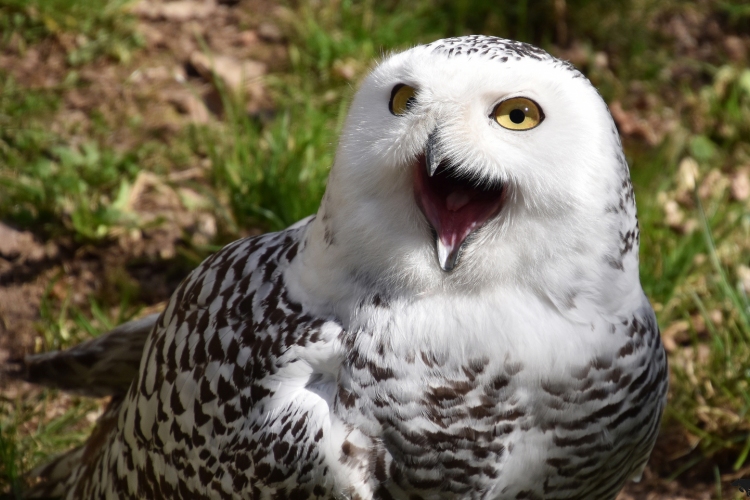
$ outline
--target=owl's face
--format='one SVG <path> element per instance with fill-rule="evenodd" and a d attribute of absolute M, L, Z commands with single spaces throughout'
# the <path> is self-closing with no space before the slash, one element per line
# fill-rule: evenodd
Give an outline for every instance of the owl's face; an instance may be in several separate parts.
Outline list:
<path fill-rule="evenodd" d="M 606 106 L 590 82 L 574 68 L 531 46 L 488 37 L 443 40 L 388 57 L 367 77 L 355 98 L 341 138 L 323 209 L 330 234 L 344 238 L 354 253 L 371 257 L 359 274 L 384 274 L 393 282 L 408 274 L 413 280 L 475 285 L 490 280 L 518 283 L 556 267 L 572 273 L 582 259 L 572 257 L 598 258 L 617 247 L 623 214 L 613 214 L 612 206 L 619 204 L 621 185 L 628 177 L 618 136 Z"/>

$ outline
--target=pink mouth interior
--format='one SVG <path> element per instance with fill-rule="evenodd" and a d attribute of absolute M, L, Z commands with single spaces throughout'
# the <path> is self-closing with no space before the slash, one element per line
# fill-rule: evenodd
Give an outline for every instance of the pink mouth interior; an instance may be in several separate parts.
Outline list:
<path fill-rule="evenodd" d="M 502 205 L 502 186 L 498 184 L 493 186 L 481 186 L 469 179 L 451 176 L 453 169 L 443 161 L 432 177 L 427 175 L 424 154 L 416 161 L 414 177 L 415 194 L 418 205 L 436 232 L 438 240 L 438 258 L 444 271 L 451 271 L 458 258 L 461 247 L 467 237 L 499 212 Z"/>

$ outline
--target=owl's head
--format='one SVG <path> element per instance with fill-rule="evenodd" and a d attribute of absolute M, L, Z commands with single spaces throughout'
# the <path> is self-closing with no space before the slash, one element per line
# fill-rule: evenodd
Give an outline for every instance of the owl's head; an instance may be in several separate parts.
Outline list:
<path fill-rule="evenodd" d="M 474 290 L 491 284 L 549 286 L 551 282 L 610 280 L 621 275 L 637 281 L 637 230 L 632 190 L 617 131 L 604 101 L 588 80 L 572 66 L 531 45 L 492 37 L 473 36 L 441 40 L 388 57 L 372 71 L 356 94 L 341 137 L 327 192 L 316 222 L 321 240 L 339 265 L 350 274 L 370 282 L 385 282 L 425 290 L 448 287 Z"/>

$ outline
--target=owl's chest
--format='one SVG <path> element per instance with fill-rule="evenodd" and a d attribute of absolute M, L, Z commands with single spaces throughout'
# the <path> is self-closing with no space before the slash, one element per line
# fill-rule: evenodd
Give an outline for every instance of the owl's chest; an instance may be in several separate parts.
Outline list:
<path fill-rule="evenodd" d="M 475 359 L 457 369 L 446 364 L 441 368 L 433 358 L 424 363 L 433 369 L 415 371 L 410 378 L 398 376 L 401 370 L 378 366 L 372 361 L 352 370 L 350 379 L 342 378 L 337 398 L 337 404 L 346 423 L 370 438 L 366 469 L 375 473 L 369 480 L 383 488 L 394 498 L 409 498 L 416 493 L 423 498 L 516 498 L 517 493 L 528 492 L 530 498 L 552 498 L 551 484 L 568 493 L 579 487 L 577 473 L 604 477 L 603 464 L 621 460 L 631 450 L 616 441 L 622 436 L 618 429 L 608 432 L 607 425 L 613 419 L 599 420 L 591 416 L 607 412 L 609 399 L 595 380 L 550 381 L 542 384 L 531 383 L 520 364 L 499 366 L 484 359 Z M 611 489 L 627 476 L 630 463 L 623 463 L 622 468 L 606 487 Z M 649 423 L 659 418 L 656 412 L 644 412 L 643 417 Z M 593 405 L 583 400 L 592 393 L 600 398 Z M 643 432 L 629 424 L 628 430 L 638 433 Z"/>
<path fill-rule="evenodd" d="M 424 354 L 423 369 L 416 370 L 409 376 L 401 376 L 401 370 L 378 367 L 373 363 L 353 371 L 349 389 L 341 393 L 358 394 L 352 406 L 359 406 L 350 423 L 371 436 L 386 465 L 387 489 L 397 497 L 417 492 L 431 492 L 439 498 L 446 496 L 471 498 L 478 492 L 492 490 L 502 474 L 502 470 L 520 434 L 532 428 L 534 418 L 523 391 L 513 380 L 519 366 L 511 366 L 509 370 L 490 370 L 487 358 L 474 359 L 457 369 L 431 355 Z"/>
<path fill-rule="evenodd" d="M 642 343 L 631 351 L 632 339 L 604 331 L 614 341 L 608 351 L 587 339 L 588 346 L 526 349 L 523 337 L 513 344 L 480 340 L 492 334 L 491 329 L 478 335 L 470 330 L 457 330 L 453 349 L 437 342 L 399 343 L 387 335 L 363 334 L 352 344 L 339 377 L 335 404 L 336 412 L 346 425 L 368 437 L 370 443 L 364 468 L 373 473 L 368 480 L 386 489 L 393 498 L 407 498 L 414 493 L 426 498 L 514 498 L 523 492 L 527 498 L 608 498 L 617 491 L 638 460 L 648 454 L 659 416 L 663 392 L 656 343 Z M 603 469 L 614 460 L 621 465 L 616 471 Z M 653 397 L 643 398 L 649 390 L 655 391 Z M 507 330 L 496 333 L 497 338 L 507 334 Z"/>

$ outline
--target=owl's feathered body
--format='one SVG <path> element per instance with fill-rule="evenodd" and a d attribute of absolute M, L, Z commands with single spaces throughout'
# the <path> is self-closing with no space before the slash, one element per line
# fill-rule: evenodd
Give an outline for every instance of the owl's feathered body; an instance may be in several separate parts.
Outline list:
<path fill-rule="evenodd" d="M 319 214 L 281 232 L 237 241 L 205 261 L 177 290 L 147 340 L 138 376 L 125 396 L 117 397 L 85 448 L 68 456 L 76 464 L 64 481 L 48 483 L 69 498 L 145 498 L 614 499 L 626 480 L 640 476 L 655 440 L 667 390 L 666 360 L 652 310 L 641 289 L 638 274 L 638 230 L 632 188 L 616 130 L 602 100 L 581 73 L 536 48 L 489 36 L 441 40 L 388 58 L 366 80 L 353 103 Z M 507 130 L 491 119 L 498 102 L 520 95 L 540 105 L 539 124 L 530 130 Z M 392 103 L 401 84 L 418 90 L 406 113 Z M 450 168 L 461 178 L 439 176 Z"/>

